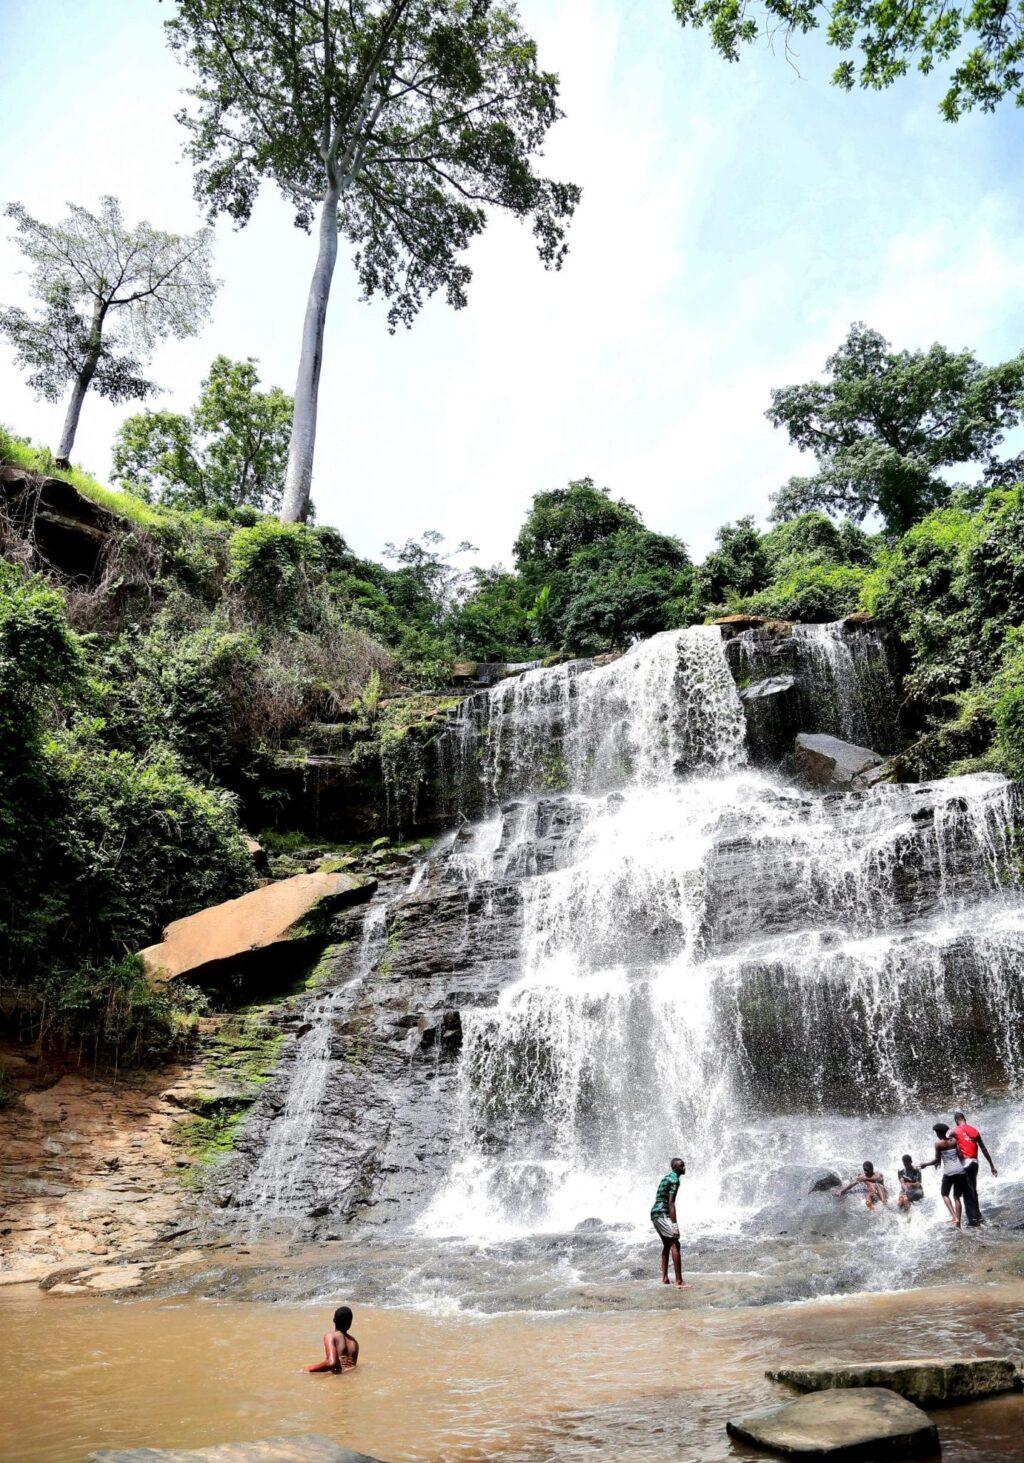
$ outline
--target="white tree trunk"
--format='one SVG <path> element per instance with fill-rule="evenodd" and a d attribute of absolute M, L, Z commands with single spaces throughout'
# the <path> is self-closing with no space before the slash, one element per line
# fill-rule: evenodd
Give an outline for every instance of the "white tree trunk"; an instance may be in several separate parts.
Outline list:
<path fill-rule="evenodd" d="M 320 216 L 318 255 L 309 291 L 303 329 L 301 351 L 295 394 L 294 410 L 281 513 L 281 522 L 303 522 L 308 512 L 316 431 L 318 395 L 323 349 L 323 335 L 330 289 L 337 256 L 339 187 L 332 182 L 325 193 Z"/>
<path fill-rule="evenodd" d="M 101 354 L 103 324 L 107 307 L 97 298 L 94 304 L 87 354 L 75 382 L 68 405 L 57 453 L 57 465 L 69 465 L 71 452 L 77 431 L 82 406 Z"/>

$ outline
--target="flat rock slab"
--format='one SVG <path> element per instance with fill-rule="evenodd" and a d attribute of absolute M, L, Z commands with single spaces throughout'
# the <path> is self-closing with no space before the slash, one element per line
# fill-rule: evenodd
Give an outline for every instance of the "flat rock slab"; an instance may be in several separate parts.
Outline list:
<path fill-rule="evenodd" d="M 275 1438 L 242 1443 L 224 1444 L 196 1450 L 143 1448 L 123 1450 L 100 1450 L 90 1454 L 85 1463 L 152 1463 L 198 1463 L 199 1459 L 211 1463 L 381 1463 L 367 1455 L 351 1451 L 320 1435 L 311 1434 L 290 1438 Z"/>
<path fill-rule="evenodd" d="M 181 977 L 200 980 L 227 966 L 239 964 L 265 950 L 327 934 L 330 920 L 338 910 L 371 897 L 376 883 L 345 872 L 302 874 L 263 886 L 237 898 L 177 920 L 164 929 L 162 942 L 140 952 L 144 970 L 151 983 L 158 984 Z"/>
<path fill-rule="evenodd" d="M 801 733 L 796 737 L 795 758 L 798 769 L 809 781 L 817 786 L 843 788 L 867 788 L 877 781 L 884 759 L 873 750 L 855 745 L 830 735 Z"/>
<path fill-rule="evenodd" d="M 729 1436 L 791 1458 L 807 1460 L 827 1460 L 831 1463 L 879 1463 L 883 1460 L 929 1457 L 940 1455 L 937 1430 L 923 1411 L 890 1389 L 864 1387 L 851 1390 L 837 1389 L 816 1392 L 781 1406 L 726 1425 Z"/>
<path fill-rule="evenodd" d="M 802 1367 L 788 1367 L 766 1372 L 768 1378 L 809 1391 L 842 1388 L 887 1388 L 920 1407 L 927 1409 L 1021 1389 L 1021 1381 L 1014 1360 L 1007 1358 L 974 1357 L 954 1359 L 930 1358 L 901 1359 L 887 1362 L 834 1363 Z"/>

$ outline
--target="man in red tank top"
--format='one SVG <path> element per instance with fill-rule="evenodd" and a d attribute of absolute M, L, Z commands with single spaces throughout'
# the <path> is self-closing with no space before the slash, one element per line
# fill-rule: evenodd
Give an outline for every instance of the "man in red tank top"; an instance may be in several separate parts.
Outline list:
<path fill-rule="evenodd" d="M 988 1162 L 993 1176 L 997 1176 L 997 1171 L 979 1130 L 967 1121 L 963 1111 L 956 1111 L 954 1115 L 954 1124 L 950 1136 L 955 1138 L 959 1154 L 964 1166 L 966 1180 L 964 1198 L 967 1222 L 970 1227 L 978 1227 L 982 1222 L 977 1191 L 978 1157 L 979 1149 Z"/>

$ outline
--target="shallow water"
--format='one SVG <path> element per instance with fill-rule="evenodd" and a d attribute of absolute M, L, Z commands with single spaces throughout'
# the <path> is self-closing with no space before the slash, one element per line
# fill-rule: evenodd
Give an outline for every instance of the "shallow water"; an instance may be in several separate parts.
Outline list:
<path fill-rule="evenodd" d="M 363 1348 L 359 1368 L 345 1377 L 303 1375 L 299 1365 L 317 1359 L 324 1307 L 191 1300 L 121 1302 L 52 1298 L 19 1286 L 0 1295 L 4 1358 L 0 1376 L 0 1456 L 8 1463 L 66 1463 L 102 1446 L 199 1446 L 275 1435 L 319 1432 L 386 1460 L 581 1459 L 612 1454 L 619 1459 L 684 1459 L 701 1463 L 748 1455 L 725 1439 L 725 1421 L 785 1395 L 762 1375 L 766 1366 L 780 1361 L 978 1352 L 1019 1354 L 1024 1347 L 1024 1284 L 931 1291 L 729 1311 L 708 1311 L 686 1296 L 686 1309 L 628 1314 L 514 1314 L 439 1318 L 411 1310 L 359 1309 L 353 1329 Z M 1019 1458 L 1024 1422 L 1024 1395 L 936 1413 L 946 1463 L 990 1463 Z"/>

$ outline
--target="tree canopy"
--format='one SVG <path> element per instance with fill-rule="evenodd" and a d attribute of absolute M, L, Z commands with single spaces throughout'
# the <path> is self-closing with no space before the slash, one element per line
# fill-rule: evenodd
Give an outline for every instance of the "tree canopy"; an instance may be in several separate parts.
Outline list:
<path fill-rule="evenodd" d="M 74 204 L 59 224 L 47 224 L 32 217 L 20 202 L 9 205 L 5 213 L 16 222 L 16 244 L 29 263 L 32 289 L 40 304 L 35 316 L 15 306 L 0 309 L 0 332 L 7 335 L 34 391 L 46 399 L 57 402 L 69 381 L 73 386 L 57 456 L 66 459 L 73 444 L 84 396 L 90 387 L 114 402 L 145 398 L 157 388 L 141 371 L 158 339 L 195 335 L 206 320 L 216 287 L 210 273 L 211 230 L 205 229 L 192 236 L 157 231 L 146 221 L 129 227 L 116 197 L 104 196 L 96 213 Z"/>
<path fill-rule="evenodd" d="M 914 67 L 925 76 L 944 68 L 946 89 L 940 104 L 944 117 L 953 123 L 972 108 L 990 112 L 1007 96 L 1024 105 L 1024 33 L 1019 6 L 994 0 L 975 0 L 971 5 L 949 4 L 944 0 L 916 0 L 912 5 L 891 0 L 837 0 L 829 6 L 810 0 L 672 0 L 680 23 L 708 29 L 714 47 L 729 61 L 738 61 L 741 47 L 763 37 L 773 45 L 781 35 L 788 58 L 793 39 L 824 26 L 828 44 L 843 53 L 858 53 L 838 62 L 831 80 L 842 88 L 886 89 Z"/>
<path fill-rule="evenodd" d="M 124 421 L 116 436 L 113 453 L 114 477 L 129 490 L 144 497 L 191 508 L 228 510 L 246 506 L 269 512 L 279 508 L 292 414 L 292 399 L 276 386 L 261 392 L 256 361 L 234 362 L 222 354 L 214 359 L 194 409 L 187 415 L 167 411 L 138 413 Z"/>
<path fill-rule="evenodd" d="M 828 378 L 774 390 L 768 416 L 775 426 L 784 427 L 794 445 L 814 453 L 820 470 L 812 477 L 794 477 L 775 496 L 774 518 L 787 519 L 814 507 L 858 522 L 877 510 L 890 532 L 901 532 L 948 498 L 951 488 L 941 469 L 990 461 L 1007 431 L 1021 420 L 1024 383 L 1024 354 L 994 367 L 984 367 L 971 351 L 952 352 L 936 343 L 926 351 L 895 351 L 879 333 L 858 322 L 826 364 Z"/>
<path fill-rule="evenodd" d="M 308 230 L 320 209 L 319 246 L 305 320 L 283 517 L 301 519 L 309 497 L 324 323 L 340 230 L 353 246 L 353 261 L 365 299 L 378 294 L 388 301 L 389 325 L 411 324 L 426 298 L 441 290 L 456 309 L 464 305 L 471 272 L 462 255 L 494 207 L 532 221 L 541 260 L 557 269 L 566 253 L 565 231 L 580 194 L 574 185 L 549 180 L 533 167 L 549 129 L 559 116 L 557 77 L 538 68 L 535 46 L 510 6 L 485 0 L 316 0 L 182 0 L 167 25 L 170 42 L 199 78 L 179 119 L 188 130 L 198 197 L 210 210 L 246 223 L 263 180 L 272 180 L 295 210 L 296 224 Z"/>

